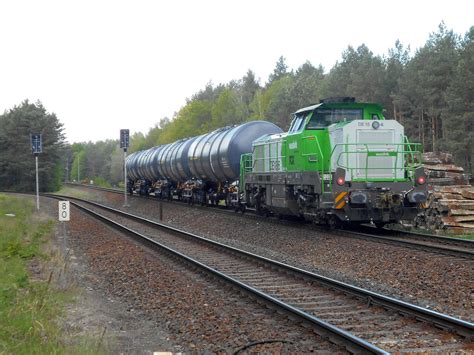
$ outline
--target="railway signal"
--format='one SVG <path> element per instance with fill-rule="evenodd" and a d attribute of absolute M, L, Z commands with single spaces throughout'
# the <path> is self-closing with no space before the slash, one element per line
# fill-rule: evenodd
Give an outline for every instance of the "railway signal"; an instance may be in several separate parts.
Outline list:
<path fill-rule="evenodd" d="M 129 129 L 121 129 L 120 132 L 120 148 L 122 148 L 124 152 L 124 207 L 128 207 L 127 194 L 127 171 L 126 162 L 127 150 L 129 146 Z"/>
<path fill-rule="evenodd" d="M 38 165 L 38 155 L 43 152 L 42 151 L 42 135 L 40 134 L 30 134 L 30 136 L 32 152 L 35 156 L 36 176 L 36 205 L 38 211 L 39 209 L 39 186 Z"/>
<path fill-rule="evenodd" d="M 123 148 L 125 152 L 129 146 L 129 129 L 121 129 L 120 132 L 120 148 Z"/>

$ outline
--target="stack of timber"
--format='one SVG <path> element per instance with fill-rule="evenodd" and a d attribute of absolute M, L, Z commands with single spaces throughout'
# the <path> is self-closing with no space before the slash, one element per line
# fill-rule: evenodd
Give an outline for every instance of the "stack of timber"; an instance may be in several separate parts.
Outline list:
<path fill-rule="evenodd" d="M 469 185 L 469 175 L 464 173 L 464 168 L 454 165 L 452 154 L 448 153 L 440 153 L 428 152 L 423 154 L 423 163 L 425 167 L 425 173 L 427 174 L 429 183 L 434 186 Z"/>
<path fill-rule="evenodd" d="M 424 213 L 423 220 L 423 224 L 427 227 L 434 230 L 446 230 L 453 233 L 474 233 L 474 187 L 469 184 L 469 175 L 464 173 L 464 168 L 454 165 L 451 154 L 447 153 L 437 153 L 429 152 L 423 154 L 425 169 L 430 187 L 430 192 Z"/>

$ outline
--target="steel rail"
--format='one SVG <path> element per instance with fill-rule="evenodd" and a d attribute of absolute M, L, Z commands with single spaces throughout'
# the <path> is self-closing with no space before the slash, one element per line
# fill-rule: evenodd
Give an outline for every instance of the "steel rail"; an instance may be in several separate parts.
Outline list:
<path fill-rule="evenodd" d="M 413 249 L 440 254 L 470 259 L 474 259 L 474 241 L 466 239 L 456 238 L 451 237 L 425 234 L 408 231 L 403 231 L 387 228 L 380 230 L 386 233 L 387 232 L 391 232 L 409 236 L 410 235 L 416 236 L 417 240 L 421 238 L 430 243 L 435 242 L 458 244 L 462 249 L 451 247 L 444 245 L 437 245 L 421 243 L 414 240 L 403 240 L 398 237 L 388 236 L 383 236 L 376 234 L 367 233 L 346 229 L 337 230 L 340 234 L 340 236 L 355 237 L 361 239 L 365 239 L 390 244 L 395 244 Z M 99 187 L 94 185 L 72 184 L 70 185 L 79 186 L 115 193 L 121 193 L 121 191 L 116 189 Z M 215 209 L 212 211 L 216 211 L 220 213 L 233 213 L 231 210 Z M 170 201 L 162 200 L 158 200 L 167 204 Z M 364 225 L 365 228 L 376 228 Z M 256 217 L 254 215 L 250 214 L 248 216 Z M 202 206 L 194 206 L 197 208 Z M 139 196 L 143 197 L 147 196 Z"/>
<path fill-rule="evenodd" d="M 324 284 L 347 294 L 351 294 L 359 298 L 365 299 L 369 302 L 389 308 L 403 314 L 409 315 L 437 326 L 454 332 L 470 339 L 474 333 L 474 323 L 467 322 L 462 320 L 390 297 L 336 280 L 296 267 L 273 260 L 233 247 L 208 239 L 186 231 L 126 212 L 97 203 L 80 199 L 75 199 L 100 208 L 149 225 L 155 227 L 204 242 L 233 252 L 242 255 L 282 268 L 295 273 L 299 275 L 308 277 L 317 282 Z M 61 198 L 66 198 L 66 196 L 61 196 Z"/>
<path fill-rule="evenodd" d="M 349 237 L 353 237 L 370 240 L 377 242 L 394 244 L 414 249 L 458 257 L 469 259 L 474 259 L 474 250 L 462 249 L 438 245 L 428 244 L 421 242 L 404 240 L 396 237 L 385 236 L 351 230 L 342 230 L 342 237 L 344 233 L 349 235 Z M 474 247 L 474 245 L 469 245 L 468 243 L 469 247 Z"/>
<path fill-rule="evenodd" d="M 301 310 L 257 289 L 204 264 L 197 260 L 152 239 L 122 224 L 116 222 L 109 218 L 87 208 L 73 201 L 69 201 L 72 205 L 112 227 L 131 236 L 152 247 L 161 249 L 170 254 L 178 257 L 193 265 L 202 269 L 226 281 L 252 295 L 257 297 L 290 314 L 312 324 L 318 334 L 328 339 L 338 345 L 344 344 L 344 347 L 350 352 L 360 354 L 389 354 L 388 352 L 350 333 Z M 118 210 L 110 208 L 106 206 L 76 198 L 72 198 L 78 201 L 91 204 L 136 220 L 165 229 L 169 232 L 176 233 L 190 237 L 197 238 L 201 241 L 210 242 L 224 248 L 228 248 L 223 244 L 217 243 L 181 230 L 167 226 Z M 55 198 L 71 198 L 66 196 L 45 194 L 43 196 Z M 229 248 L 236 252 L 242 252 L 247 254 L 247 256 L 257 256 L 234 248 Z"/>

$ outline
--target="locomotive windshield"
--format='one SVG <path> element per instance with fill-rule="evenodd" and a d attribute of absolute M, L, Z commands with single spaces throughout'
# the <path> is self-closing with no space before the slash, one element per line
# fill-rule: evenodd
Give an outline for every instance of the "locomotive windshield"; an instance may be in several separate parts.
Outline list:
<path fill-rule="evenodd" d="M 304 126 L 307 116 L 311 114 L 311 112 L 303 112 L 305 113 L 296 114 L 293 120 L 289 129 L 290 134 L 291 133 L 295 133 L 301 131 Z"/>
<path fill-rule="evenodd" d="M 363 118 L 362 113 L 362 109 L 318 109 L 313 112 L 312 116 L 306 128 L 309 129 L 322 129 L 327 127 L 332 124 L 340 122 L 347 121 L 358 120 Z"/>

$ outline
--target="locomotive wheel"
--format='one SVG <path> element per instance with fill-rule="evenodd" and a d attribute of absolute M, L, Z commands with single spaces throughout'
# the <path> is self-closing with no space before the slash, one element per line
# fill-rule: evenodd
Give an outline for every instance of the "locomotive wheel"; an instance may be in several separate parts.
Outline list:
<path fill-rule="evenodd" d="M 384 227 L 386 224 L 385 222 L 374 222 L 374 223 L 376 227 L 376 228 L 380 229 Z"/>
<path fill-rule="evenodd" d="M 338 218 L 334 215 L 329 215 L 329 217 L 327 220 L 327 225 L 330 230 L 333 230 L 339 227 L 340 226 L 340 222 Z"/>

